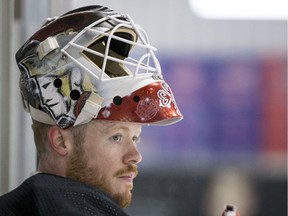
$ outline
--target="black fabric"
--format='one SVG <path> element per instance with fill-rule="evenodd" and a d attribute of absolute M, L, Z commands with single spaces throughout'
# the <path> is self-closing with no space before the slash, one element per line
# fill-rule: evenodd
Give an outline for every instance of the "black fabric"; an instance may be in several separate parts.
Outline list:
<path fill-rule="evenodd" d="M 0 197 L 0 216 L 87 216 L 127 216 L 127 214 L 113 201 L 102 192 L 101 191 L 78 182 L 54 175 L 46 174 L 41 173 L 33 176 L 24 181 L 18 188 Z"/>

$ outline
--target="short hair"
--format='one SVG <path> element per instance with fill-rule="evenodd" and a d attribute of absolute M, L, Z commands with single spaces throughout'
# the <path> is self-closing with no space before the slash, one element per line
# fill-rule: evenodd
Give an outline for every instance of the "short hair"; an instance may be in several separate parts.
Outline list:
<path fill-rule="evenodd" d="M 31 121 L 33 121 L 32 126 L 32 127 L 34 134 L 34 140 L 37 152 L 38 157 L 41 157 L 41 155 L 48 153 L 48 147 L 47 142 L 48 138 L 47 135 L 48 129 L 53 125 L 50 125 L 33 120 Z M 85 137 L 85 133 L 87 125 L 88 124 L 83 124 L 85 125 L 74 126 L 76 127 L 70 127 L 66 129 L 71 131 L 74 140 L 75 146 L 75 148 L 78 148 L 82 146 L 81 144 L 84 142 Z"/>

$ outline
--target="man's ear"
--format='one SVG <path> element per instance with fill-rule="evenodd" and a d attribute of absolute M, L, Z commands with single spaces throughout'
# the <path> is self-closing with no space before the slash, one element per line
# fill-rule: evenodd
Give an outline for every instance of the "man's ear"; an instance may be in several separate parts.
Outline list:
<path fill-rule="evenodd" d="M 66 156 L 70 149 L 71 141 L 67 133 L 65 133 L 64 129 L 59 128 L 61 127 L 56 126 L 52 126 L 48 129 L 47 133 L 48 143 L 51 149 L 52 150 L 58 154 L 62 156 Z"/>

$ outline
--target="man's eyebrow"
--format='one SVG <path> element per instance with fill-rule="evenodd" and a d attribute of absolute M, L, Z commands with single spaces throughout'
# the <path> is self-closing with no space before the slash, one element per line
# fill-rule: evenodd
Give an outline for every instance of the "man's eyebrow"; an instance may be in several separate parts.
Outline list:
<path fill-rule="evenodd" d="M 121 129 L 125 131 L 129 131 L 130 130 L 129 127 L 125 126 L 126 125 L 122 125 L 120 124 L 119 126 L 119 122 L 115 122 L 111 121 L 112 122 L 106 122 L 104 125 L 104 127 L 101 127 L 99 128 L 102 133 L 106 133 L 114 130 L 119 130 Z M 142 130 L 140 127 L 139 135 L 140 133 L 141 135 Z"/>
<path fill-rule="evenodd" d="M 121 126 L 114 125 L 113 126 L 105 128 L 104 130 L 103 128 L 103 132 L 106 133 L 112 132 L 116 130 L 122 130 L 126 132 L 129 132 L 130 130 L 128 127 L 120 125 Z M 139 138 L 141 134 L 142 130 L 140 128 L 139 134 L 137 131 L 137 137 Z"/>
<path fill-rule="evenodd" d="M 118 123 L 108 123 L 112 125 L 107 126 L 104 128 L 103 128 L 102 132 L 110 132 L 110 131 L 122 129 L 123 130 L 128 131 L 129 129 L 128 127 L 120 125 L 120 126 L 116 124 Z"/>
<path fill-rule="evenodd" d="M 102 125 L 105 126 L 101 128 L 103 132 L 108 132 L 106 131 L 114 130 L 119 128 L 123 128 L 123 129 L 127 127 L 120 125 L 119 126 L 119 122 L 108 121 L 104 123 L 106 124 Z"/>

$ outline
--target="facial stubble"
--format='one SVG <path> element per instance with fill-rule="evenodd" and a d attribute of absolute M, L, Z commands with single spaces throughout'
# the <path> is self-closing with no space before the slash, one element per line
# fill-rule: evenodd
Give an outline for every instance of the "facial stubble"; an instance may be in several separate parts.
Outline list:
<path fill-rule="evenodd" d="M 121 208 L 125 208 L 130 204 L 132 199 L 132 195 L 131 191 L 133 187 L 132 185 L 127 189 L 125 193 L 113 193 L 111 187 L 108 182 L 100 172 L 95 168 L 88 166 L 88 157 L 86 156 L 82 146 L 78 146 L 80 147 L 74 149 L 73 153 L 69 159 L 68 162 L 66 173 L 67 178 L 69 178 L 86 184 L 101 190 L 115 201 Z M 117 177 L 123 175 L 127 173 L 134 172 L 136 177 L 138 173 L 137 166 L 135 165 L 127 165 L 127 167 L 123 169 L 117 171 L 112 177 Z"/>

